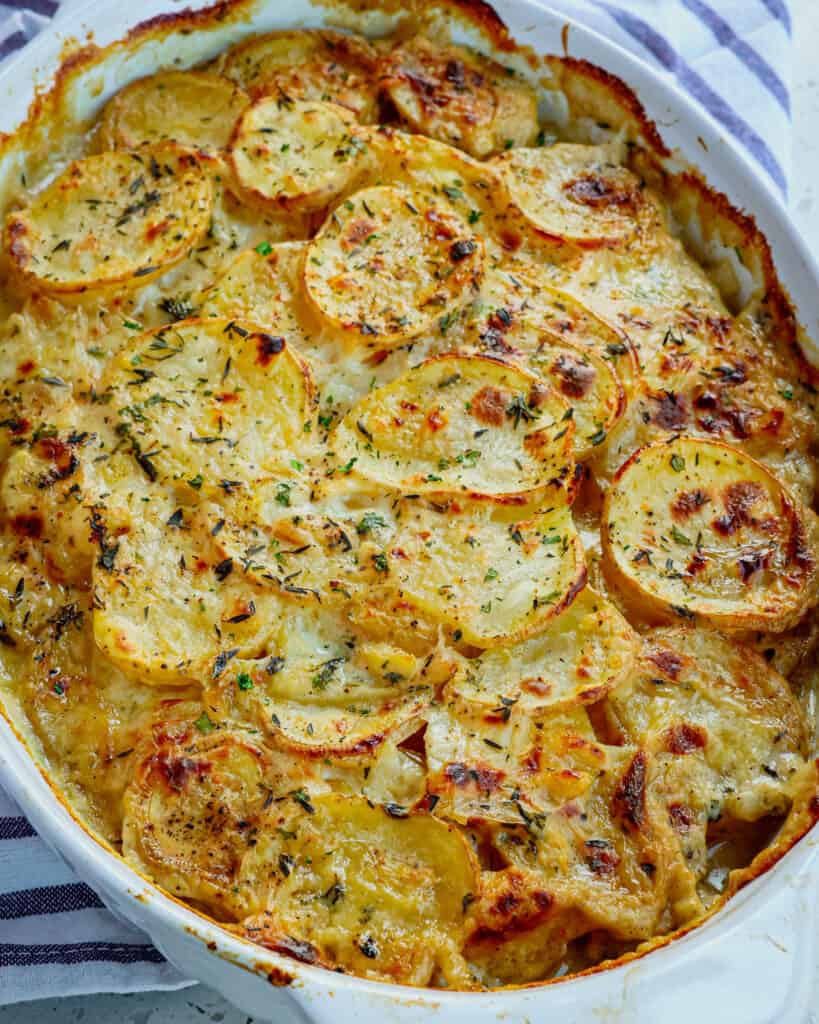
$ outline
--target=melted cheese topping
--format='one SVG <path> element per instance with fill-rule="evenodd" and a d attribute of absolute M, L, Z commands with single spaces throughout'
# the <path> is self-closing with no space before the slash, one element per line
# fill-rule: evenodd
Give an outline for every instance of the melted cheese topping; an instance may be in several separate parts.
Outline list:
<path fill-rule="evenodd" d="M 337 32 L 289 31 L 248 39 L 203 70 L 163 72 L 127 86 L 106 105 L 86 155 L 26 194 L 5 221 L 10 312 L 2 326 L 0 446 L 0 680 L 25 711 L 50 770 L 93 827 L 161 885 L 244 935 L 297 960 L 395 982 L 466 989 L 542 980 L 621 954 L 698 917 L 812 786 L 805 717 L 784 673 L 803 675 L 818 637 L 810 617 L 819 596 L 819 540 L 812 511 L 816 421 L 798 366 L 751 308 L 731 318 L 709 277 L 670 233 L 668 215 L 620 145 L 547 144 L 532 86 L 483 55 L 421 36 L 372 42 Z"/>

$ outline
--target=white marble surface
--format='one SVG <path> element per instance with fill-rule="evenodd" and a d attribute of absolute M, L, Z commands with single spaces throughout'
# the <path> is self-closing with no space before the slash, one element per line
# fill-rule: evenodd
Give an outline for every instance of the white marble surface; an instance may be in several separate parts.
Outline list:
<path fill-rule="evenodd" d="M 116 996 L 109 995 L 46 1000 L 0 1008 L 0 1024 L 252 1024 L 252 1019 L 232 1008 L 215 993 L 202 985 L 179 992 Z M 810 243 L 819 247 L 819 62 L 819 0 L 792 0 L 795 46 L 793 69 L 793 167 L 791 191 L 791 205 L 797 225 Z"/>

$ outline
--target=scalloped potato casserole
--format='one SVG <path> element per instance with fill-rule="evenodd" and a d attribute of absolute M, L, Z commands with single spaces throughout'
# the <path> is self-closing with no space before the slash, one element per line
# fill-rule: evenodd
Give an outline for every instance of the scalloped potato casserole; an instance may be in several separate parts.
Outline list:
<path fill-rule="evenodd" d="M 541 982 L 639 952 L 703 918 L 776 857 L 819 816 L 813 728 L 819 533 L 816 516 L 816 375 L 793 343 L 793 324 L 769 287 L 727 288 L 724 265 L 753 278 L 753 247 L 742 238 L 707 267 L 680 236 L 687 215 L 649 149 L 602 120 L 575 134 L 546 112 L 534 77 L 428 27 L 407 25 L 389 38 L 307 28 L 248 37 L 203 67 L 169 69 L 129 83 L 106 102 L 79 152 L 56 155 L 38 180 L 23 179 L 4 216 L 0 418 L 0 671 L 5 698 L 22 708 L 53 779 L 88 824 L 149 879 L 242 936 L 300 961 L 390 982 L 466 989 Z M 594 75 L 576 66 L 575 92 Z"/>

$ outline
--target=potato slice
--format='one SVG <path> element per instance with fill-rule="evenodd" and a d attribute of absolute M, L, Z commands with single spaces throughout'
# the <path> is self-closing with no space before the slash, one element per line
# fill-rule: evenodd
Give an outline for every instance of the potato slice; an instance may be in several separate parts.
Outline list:
<path fill-rule="evenodd" d="M 640 377 L 639 361 L 633 346 L 624 332 L 599 316 L 575 297 L 555 286 L 546 267 L 533 265 L 502 264 L 488 269 L 482 281 L 480 294 L 466 314 L 465 341 L 498 356 L 515 358 L 518 350 L 529 351 L 534 337 L 547 339 L 553 345 L 566 344 L 589 351 L 608 365 L 628 394 L 633 391 Z"/>
<path fill-rule="evenodd" d="M 372 588 L 359 615 L 366 620 L 366 603 L 379 607 L 394 597 L 419 620 L 446 626 L 454 640 L 484 648 L 523 639 L 543 629 L 547 621 L 569 606 L 584 584 L 586 575 L 582 552 L 569 509 L 563 505 L 524 521 L 502 523 L 478 508 L 447 514 L 421 508 L 407 510 L 398 532 L 379 561 L 385 578 L 380 588 Z"/>
<path fill-rule="evenodd" d="M 141 145 L 173 140 L 184 145 L 217 152 L 227 146 L 237 119 L 249 102 L 248 95 L 231 80 L 207 71 L 166 71 L 138 79 L 116 93 L 106 105 L 100 119 L 99 140 L 103 149 L 135 149 Z"/>
<path fill-rule="evenodd" d="M 450 355 L 429 359 L 399 378 L 365 396 L 342 420 L 329 443 L 346 475 L 361 477 L 404 492 L 468 495 L 500 503 L 522 504 L 532 492 L 549 493 L 549 500 L 572 484 L 574 466 L 572 453 L 573 423 L 564 401 L 532 375 L 510 365 L 478 355 Z"/>
<path fill-rule="evenodd" d="M 504 713 L 503 709 L 519 708 L 529 714 L 552 713 L 599 701 L 628 674 L 633 664 L 638 645 L 637 636 L 624 618 L 610 602 L 586 586 L 565 611 L 550 620 L 542 631 L 522 642 L 509 646 L 498 646 L 465 663 L 447 688 L 452 697 L 482 713 Z"/>
<path fill-rule="evenodd" d="M 574 425 L 573 441 L 575 458 L 582 461 L 595 455 L 612 430 L 622 417 L 626 407 L 626 393 L 610 360 L 603 358 L 591 349 L 564 341 L 527 324 L 506 337 L 503 342 L 504 359 L 522 366 L 545 381 L 568 405 Z M 497 352 L 497 341 L 493 338 L 487 350 Z"/>
<path fill-rule="evenodd" d="M 229 50 L 217 60 L 217 69 L 241 85 L 255 97 L 269 95 L 281 99 L 326 100 L 348 108 L 361 122 L 375 122 L 378 114 L 374 50 L 363 36 L 322 29 L 275 32 L 254 36 Z"/>
<path fill-rule="evenodd" d="M 558 143 L 549 147 L 517 148 L 501 155 L 496 160 L 510 203 L 538 233 L 550 238 L 561 239 L 582 247 L 612 246 L 628 241 L 637 231 L 637 214 L 644 201 L 639 179 L 621 164 L 620 147 L 616 144 L 594 146 L 569 143 Z"/>
<path fill-rule="evenodd" d="M 696 383 L 703 383 L 702 370 L 708 359 L 720 351 L 731 332 L 730 319 L 715 311 L 689 306 L 681 308 L 674 306 L 635 307 L 634 314 L 623 317 L 630 335 L 639 345 L 641 360 L 641 374 L 646 384 L 657 392 L 686 390 Z"/>
<path fill-rule="evenodd" d="M 234 656 L 257 657 L 264 653 L 266 641 L 283 609 L 275 594 L 252 585 L 246 578 L 224 572 L 224 562 L 208 534 L 196 529 L 191 512 L 155 495 L 147 501 L 134 500 L 99 510 L 96 526 L 105 555 L 95 562 L 93 574 L 94 596 L 93 624 L 95 640 L 103 652 L 126 671 L 146 683 L 180 685 L 211 675 L 216 678 Z"/>
<path fill-rule="evenodd" d="M 69 665 L 52 651 L 44 658 L 41 653 L 25 665 L 20 677 L 32 726 L 52 764 L 68 785 L 79 787 L 88 801 L 90 813 L 109 841 L 120 842 L 123 814 L 122 799 L 133 773 L 135 747 L 157 716 L 167 720 L 189 710 L 194 691 L 136 686 L 93 646 L 89 630 L 83 629 L 88 641 L 83 652 L 83 664 Z"/>
<path fill-rule="evenodd" d="M 176 896 L 197 901 L 219 917 L 236 920 L 250 909 L 238 880 L 243 857 L 256 840 L 263 811 L 273 797 L 297 787 L 296 777 L 280 755 L 276 759 L 245 732 L 213 721 L 201 704 L 190 716 L 158 723 L 137 753 L 136 773 L 124 799 L 123 854 L 128 861 Z"/>
<path fill-rule="evenodd" d="M 302 316 L 303 306 L 300 301 L 302 267 L 307 244 L 303 242 L 286 242 L 272 245 L 262 243 L 259 247 L 241 252 L 220 274 L 214 283 L 196 296 L 195 305 L 200 316 L 208 317 L 244 319 L 260 324 L 273 333 L 283 335 L 303 351 L 307 351 L 308 341 Z"/>
<path fill-rule="evenodd" d="M 11 522 L 0 532 L 0 602 L 3 608 L 0 632 L 0 645 L 10 649 L 29 649 L 39 642 L 58 619 L 61 610 L 70 606 L 77 594 L 54 579 L 55 575 L 47 557 L 48 546 L 41 547 L 31 533 L 43 519 Z"/>
<path fill-rule="evenodd" d="M 588 930 L 589 924 L 581 913 L 553 913 L 553 899 L 536 874 L 513 867 L 484 873 L 481 900 L 472 910 L 469 941 L 465 951 L 471 966 L 476 969 L 482 984 L 489 988 L 538 982 L 557 977 L 569 957 L 569 944 Z"/>
<path fill-rule="evenodd" d="M 265 895 L 266 911 L 243 921 L 242 933 L 273 950 L 308 963 L 319 963 L 372 978 L 418 985 L 426 985 L 437 972 L 449 983 L 463 988 L 471 979 L 459 954 L 466 907 L 479 889 L 475 861 L 464 837 L 452 826 L 422 813 L 399 817 L 362 799 L 333 795 L 310 797 L 301 792 L 296 798 L 270 807 L 267 820 L 242 865 L 242 886 Z"/>
<path fill-rule="evenodd" d="M 502 703 L 490 710 L 452 700 L 427 712 L 428 726 L 424 737 L 428 768 L 427 789 L 435 797 L 434 813 L 465 823 L 473 818 L 518 825 L 563 806 L 566 801 L 582 796 L 607 764 L 605 749 L 597 742 L 585 711 L 581 707 L 537 719 L 525 709 Z"/>
<path fill-rule="evenodd" d="M 351 191 L 369 164 L 367 157 L 369 134 L 357 126 L 351 113 L 339 105 L 309 100 L 283 102 L 279 97 L 263 97 L 247 109 L 237 123 L 230 145 L 230 159 L 239 198 L 264 210 L 292 212 L 310 212 L 322 209 L 342 195 Z"/>
<path fill-rule="evenodd" d="M 374 557 L 384 549 L 358 531 L 355 519 L 289 511 L 280 503 L 291 500 L 292 490 L 287 483 L 279 482 L 276 486 L 274 498 L 275 511 L 267 509 L 257 490 L 251 498 L 236 499 L 231 506 L 234 516 L 230 522 L 224 522 L 224 509 L 218 504 L 200 509 L 201 527 L 205 532 L 217 531 L 213 543 L 231 573 L 248 577 L 259 586 L 274 589 L 295 604 L 309 607 L 339 605 L 382 577 Z"/>
<path fill-rule="evenodd" d="M 182 259 L 207 231 L 214 197 L 211 177 L 195 151 L 168 142 L 136 153 L 110 152 L 73 162 L 64 172 L 34 198 L 30 206 L 7 216 L 4 241 L 13 265 L 28 283 L 45 291 L 66 294 L 104 288 L 115 284 L 128 289 L 142 286 Z"/>
<path fill-rule="evenodd" d="M 249 722 L 277 746 L 319 758 L 372 755 L 389 735 L 424 708 L 433 695 L 428 664 L 394 644 L 363 642 L 340 614 L 316 605 L 303 609 L 290 609 L 268 639 L 265 658 L 252 662 L 235 659 L 212 685 L 206 702 L 233 720 Z"/>
<path fill-rule="evenodd" d="M 359 774 L 360 782 L 353 792 L 358 792 L 372 802 L 383 806 L 392 805 L 393 812 L 418 806 L 426 799 L 426 772 L 423 760 L 417 752 L 404 749 L 399 745 L 423 727 L 423 716 L 409 720 L 399 728 L 393 731 L 377 749 L 374 756 L 341 763 L 341 769 L 346 775 L 348 762 Z"/>
<path fill-rule="evenodd" d="M 71 431 L 42 438 L 30 446 L 16 449 L 5 464 L 0 491 L 4 516 L 11 531 L 41 546 L 51 575 L 56 581 L 87 586 L 96 547 L 90 523 L 95 488 L 87 465 L 97 453 L 94 441 L 89 432 Z"/>
<path fill-rule="evenodd" d="M 460 147 L 480 159 L 514 145 L 531 145 L 538 132 L 537 99 L 533 88 L 520 76 L 479 52 L 463 46 L 435 44 L 420 34 L 394 49 L 384 60 L 381 70 L 381 86 L 401 118 L 412 130 Z"/>
<path fill-rule="evenodd" d="M 353 194 L 327 219 L 308 249 L 304 274 L 305 289 L 316 308 L 327 321 L 357 339 L 361 344 L 380 346 L 406 343 L 473 297 L 482 273 L 483 243 L 447 202 L 430 193 L 394 186 L 376 186 Z"/>
<path fill-rule="evenodd" d="M 775 634 L 757 631 L 736 634 L 735 638 L 763 655 L 767 663 L 781 675 L 788 678 L 803 665 L 809 662 L 813 653 L 819 645 L 819 619 L 809 610 L 796 626 L 786 632 Z"/>
<path fill-rule="evenodd" d="M 392 813 L 398 815 L 410 809 L 426 809 L 426 772 L 423 759 L 416 750 L 408 751 L 401 746 L 412 736 L 414 746 L 416 742 L 414 737 L 425 725 L 422 713 L 415 718 L 411 717 L 394 728 L 381 741 L 371 745 L 362 742 L 359 750 L 340 751 L 340 756 L 311 756 L 309 749 L 292 747 L 293 756 L 305 764 L 311 779 L 310 788 L 312 793 L 322 792 L 322 786 L 332 792 L 354 797 L 363 796 L 372 804 L 389 805 Z"/>
<path fill-rule="evenodd" d="M 383 184 L 392 183 L 432 193 L 447 201 L 461 217 L 466 218 L 488 245 L 499 246 L 494 234 L 502 235 L 506 225 L 506 211 L 498 209 L 495 202 L 500 179 L 490 163 L 470 156 L 462 150 L 426 135 L 414 134 L 397 130 L 391 130 L 374 136 L 379 146 L 380 180 Z"/>
<path fill-rule="evenodd" d="M 142 472 L 150 480 L 174 481 L 196 487 L 202 495 L 222 494 L 284 468 L 301 453 L 310 435 L 304 431 L 312 412 L 312 385 L 308 367 L 282 337 L 251 323 L 217 318 L 185 321 L 146 332 L 113 361 L 103 381 L 110 406 L 117 416 L 116 430 Z"/>
<path fill-rule="evenodd" d="M 496 835 L 495 844 L 513 868 L 527 872 L 531 883 L 542 891 L 541 908 L 548 907 L 553 918 L 562 917 L 568 927 L 580 914 L 584 932 L 603 927 L 622 940 L 648 939 L 661 930 L 675 879 L 683 865 L 677 840 L 665 816 L 665 810 L 654 800 L 649 786 L 655 769 L 651 757 L 644 750 L 627 747 L 602 747 L 606 759 L 583 794 L 570 798 L 554 812 L 530 817 L 523 838 L 507 828 Z M 493 907 L 478 903 L 473 912 L 478 938 L 486 914 L 497 921 L 496 931 L 507 917 L 515 918 L 515 904 L 510 902 Z"/>
<path fill-rule="evenodd" d="M 534 331 L 534 349 L 522 356 L 531 371 L 544 378 L 569 405 L 575 423 L 574 448 L 576 459 L 583 460 L 594 456 L 623 415 L 626 405 L 625 391 L 610 363 L 588 350 L 562 342 L 553 342 Z"/>
<path fill-rule="evenodd" d="M 784 398 L 783 394 L 796 396 L 796 390 L 789 391 L 779 378 L 763 365 L 757 365 L 740 386 L 732 386 L 719 372 L 732 373 L 729 363 L 713 360 L 691 374 L 686 386 L 680 390 L 653 390 L 645 386 L 633 395 L 622 418 L 612 431 L 596 467 L 602 478 L 611 480 L 623 462 L 638 448 L 662 438 L 668 439 L 681 433 L 706 440 L 722 440 L 762 463 L 794 496 L 810 506 L 815 492 L 816 472 L 812 454 L 815 426 L 812 422 L 813 413 L 805 403 Z M 721 366 L 719 371 L 712 370 L 715 361 Z"/>
<path fill-rule="evenodd" d="M 793 782 L 804 762 L 807 745 L 806 728 L 802 712 L 787 683 L 761 656 L 746 646 L 711 630 L 678 627 L 655 630 L 647 634 L 633 677 L 609 695 L 613 711 L 627 737 L 637 737 L 653 751 L 682 758 L 703 759 L 708 768 L 700 801 L 708 807 L 711 821 L 724 814 L 737 819 L 753 821 L 767 815 L 784 813 L 791 802 Z"/>
<path fill-rule="evenodd" d="M 689 304 L 682 309 L 637 306 L 625 323 L 640 348 L 644 385 L 636 395 L 612 451 L 611 472 L 639 445 L 667 434 L 680 432 L 733 444 L 765 464 L 790 489 L 811 505 L 817 479 L 812 453 L 817 442 L 817 428 L 810 395 L 800 384 L 801 373 L 789 354 L 777 350 L 751 318 L 733 319 L 713 309 Z"/>
<path fill-rule="evenodd" d="M 817 564 L 819 549 L 815 516 L 799 504 L 762 465 L 729 445 L 683 437 L 641 448 L 622 466 L 605 498 L 602 531 L 605 571 L 630 601 L 650 618 L 697 618 L 727 628 L 781 631 L 793 626 L 817 600 Z"/>

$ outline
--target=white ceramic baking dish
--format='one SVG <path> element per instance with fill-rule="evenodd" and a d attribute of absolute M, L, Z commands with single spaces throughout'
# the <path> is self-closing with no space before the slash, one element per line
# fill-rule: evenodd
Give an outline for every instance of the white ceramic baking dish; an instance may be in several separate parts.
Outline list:
<path fill-rule="evenodd" d="M 806 835 L 778 864 L 740 892 L 703 926 L 639 959 L 583 977 L 525 989 L 473 994 L 412 989 L 369 982 L 297 963 L 233 937 L 212 922 L 157 890 L 81 827 L 52 790 L 27 748 L 7 722 L 0 716 L 0 783 L 11 793 L 39 831 L 116 912 L 147 932 L 160 950 L 186 975 L 203 980 L 260 1021 L 377 1024 L 421 1021 L 433 1014 L 450 1024 L 473 1024 L 477 1021 L 646 1024 L 688 1024 L 692 1020 L 725 1024 L 800 1024 L 815 1019 L 818 977 L 819 825 Z M 771 246 L 777 270 L 808 333 L 819 338 L 819 269 L 773 190 L 709 117 L 650 68 L 594 33 L 529 0 L 496 0 L 494 6 L 515 39 L 540 54 L 565 52 L 605 68 L 628 83 L 658 125 L 667 146 L 702 171 L 707 180 L 737 206 L 752 213 Z M 258 0 L 241 24 L 228 18 L 207 32 L 158 33 L 135 51 L 116 51 L 89 77 L 74 99 L 80 114 L 89 115 L 111 92 L 130 80 L 176 60 L 182 67 L 206 58 L 248 31 L 320 25 L 333 13 L 307 0 Z M 81 0 L 0 71 L 0 130 L 12 132 L 24 119 L 37 88 L 50 82 L 65 52 L 66 41 L 91 33 L 100 47 L 123 37 L 137 22 L 160 15 L 181 13 L 171 0 L 145 0 L 133 6 L 117 0 Z M 0 178 L 9 178 L 13 155 L 0 159 Z M 819 364 L 819 350 L 807 355 Z"/>

